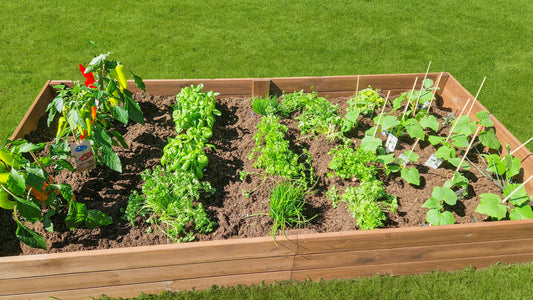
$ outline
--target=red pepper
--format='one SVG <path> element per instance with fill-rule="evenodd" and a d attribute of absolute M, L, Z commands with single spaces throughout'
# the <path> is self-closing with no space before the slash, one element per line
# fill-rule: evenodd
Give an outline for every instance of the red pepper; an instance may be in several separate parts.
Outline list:
<path fill-rule="evenodd" d="M 87 131 L 83 130 L 83 134 L 80 135 L 80 140 L 83 140 L 85 138 L 86 132 Z"/>
<path fill-rule="evenodd" d="M 86 74 L 85 71 L 86 70 L 84 66 L 81 64 L 79 64 L 79 67 L 82 74 L 86 79 L 85 84 L 86 87 L 95 88 L 97 88 L 92 84 L 96 81 L 95 80 L 93 73 L 90 73 Z"/>

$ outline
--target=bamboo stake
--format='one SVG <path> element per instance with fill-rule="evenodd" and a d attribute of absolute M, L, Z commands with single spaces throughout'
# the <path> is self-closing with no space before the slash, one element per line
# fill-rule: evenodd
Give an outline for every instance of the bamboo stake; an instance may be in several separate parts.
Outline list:
<path fill-rule="evenodd" d="M 466 151 L 466 152 L 460 162 L 457 168 L 454 173 L 454 175 L 455 176 L 455 173 L 458 172 L 462 165 L 474 142 L 477 135 L 478 135 L 479 131 L 482 127 L 480 126 L 478 126 L 475 133 L 470 142 L 469 146 Z M 453 180 L 454 176 L 452 179 Z"/>
<path fill-rule="evenodd" d="M 373 135 L 373 137 L 374 139 L 377 132 L 382 116 L 388 100 L 389 99 L 390 91 L 388 91 L 382 110 L 379 116 L 376 128 Z"/>
<path fill-rule="evenodd" d="M 510 152 L 510 155 L 514 155 L 512 154 L 514 153 L 521 148 L 527 144 L 531 141 L 533 140 L 533 137 L 531 138 L 524 143 L 522 144 L 514 150 Z"/>
<path fill-rule="evenodd" d="M 463 115 L 464 111 L 468 105 L 471 99 L 469 97 L 465 105 L 461 111 L 462 112 L 458 115 L 457 119 L 461 117 Z M 449 134 L 448 135 L 446 140 L 445 141 L 447 142 L 451 136 L 457 124 L 457 121 L 456 121 L 450 130 Z"/>
<path fill-rule="evenodd" d="M 411 98 L 413 93 L 416 86 L 417 80 L 418 82 L 418 78 L 417 76 L 413 85 L 413 89 L 412 87 L 411 92 L 408 98 L 408 102 L 405 107 L 402 118 L 402 121 L 405 117 L 405 115 L 407 111 L 408 106 L 409 108 L 410 100 Z"/>
<path fill-rule="evenodd" d="M 419 138 L 418 137 L 414 144 L 406 159 L 406 161 L 409 161 L 410 157 L 414 150 L 414 149 L 419 141 L 421 139 Z"/>
<path fill-rule="evenodd" d="M 433 99 L 435 96 L 437 89 L 439 86 L 441 78 L 442 78 L 443 72 L 441 72 L 438 78 L 436 83 L 435 88 L 433 91 L 433 94 L 431 99 L 427 110 L 429 114 L 429 112 L 430 110 L 432 105 Z"/>
<path fill-rule="evenodd" d="M 513 195 L 520 189 L 529 181 L 533 178 L 533 175 L 532 175 L 517 188 L 512 192 L 505 198 L 502 201 L 502 203 L 504 203 Z"/>
<path fill-rule="evenodd" d="M 424 87 L 424 82 L 427 78 L 428 73 L 431 65 L 431 61 L 430 61 L 422 82 L 422 83 L 419 95 L 418 95 L 416 103 L 414 107 L 415 109 L 413 111 L 413 117 L 415 116 L 416 110 L 417 107 L 422 93 L 422 91 Z"/>
<path fill-rule="evenodd" d="M 358 73 L 357 78 L 356 90 L 355 95 L 355 102 L 357 103 L 358 96 L 359 84 L 360 75 Z"/>
<path fill-rule="evenodd" d="M 467 114 L 467 116 L 469 116 L 474 105 L 474 104 L 476 101 L 483 85 L 486 79 L 486 76 L 485 76 L 481 84 L 475 97 Z"/>

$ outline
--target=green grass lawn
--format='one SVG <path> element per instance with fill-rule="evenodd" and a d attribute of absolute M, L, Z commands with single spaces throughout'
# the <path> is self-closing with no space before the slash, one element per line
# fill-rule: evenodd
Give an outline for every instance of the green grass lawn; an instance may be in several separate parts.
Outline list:
<path fill-rule="evenodd" d="M 145 79 L 311 76 L 424 72 L 430 60 L 433 72 L 448 71 L 474 95 L 485 75 L 487 79 L 478 99 L 522 142 L 533 136 L 533 128 L 527 118 L 533 113 L 531 90 L 533 77 L 533 2 L 526 0 L 495 1 L 491 0 L 454 1 L 376 0 L 284 1 L 187 0 L 119 1 L 83 0 L 74 2 L 62 0 L 53 2 L 29 0 L 25 1 L 0 1 L 0 34 L 0 138 L 9 137 L 47 80 L 52 79 L 81 80 L 78 63 L 87 64 L 97 52 L 86 41 L 93 40 L 103 52 L 111 51 L 117 59 Z M 435 282 L 432 276 L 449 276 L 439 273 L 425 277 L 411 276 L 392 279 L 377 277 L 362 282 L 370 288 L 361 294 L 364 299 L 376 290 L 385 298 L 402 298 L 399 289 L 405 284 L 410 291 L 420 290 L 417 298 L 434 298 L 447 291 L 449 283 L 443 282 L 436 291 L 424 295 L 426 277 Z M 529 272 L 524 278 L 531 278 L 532 267 L 498 269 L 498 276 L 490 277 L 492 273 L 465 271 L 459 278 L 468 282 L 476 281 L 466 287 L 475 293 L 506 283 L 497 279 Z M 331 283 L 318 283 L 318 298 L 334 292 L 348 297 L 358 292 L 359 281 L 340 281 Z M 250 298 L 261 298 L 264 289 L 275 297 L 296 295 L 316 283 L 290 284 L 280 289 L 287 292 L 277 294 L 278 287 L 263 286 L 251 291 Z M 461 294 L 444 294 L 443 298 L 462 298 Z M 382 285 L 389 280 L 395 282 L 395 289 Z M 506 295 L 504 288 L 499 295 Z"/>

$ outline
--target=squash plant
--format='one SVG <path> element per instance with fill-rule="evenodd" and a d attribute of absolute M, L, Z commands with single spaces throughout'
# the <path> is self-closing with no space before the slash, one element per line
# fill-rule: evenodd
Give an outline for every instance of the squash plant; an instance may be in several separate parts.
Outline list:
<path fill-rule="evenodd" d="M 113 120 L 126 124 L 130 120 L 144 125 L 143 114 L 138 104 L 133 100 L 132 93 L 127 89 L 128 85 L 124 68 L 122 64 L 115 60 L 108 59 L 111 53 L 96 55 L 86 68 L 80 64 L 80 70 L 86 79 L 84 83 L 77 81 L 73 83 L 73 88 L 62 84 L 54 87 L 59 90 L 58 94 L 48 106 L 48 127 L 58 115 L 58 128 L 56 138 L 52 147 L 52 155 L 68 155 L 68 139 L 71 135 L 76 142 L 85 139 L 89 140 L 92 145 L 97 164 L 102 164 L 118 172 L 122 172 L 122 165 L 118 156 L 112 147 L 117 146 L 128 147 L 120 133 L 114 129 Z M 144 84 L 141 78 L 130 72 L 136 84 L 141 90 L 145 90 Z"/>

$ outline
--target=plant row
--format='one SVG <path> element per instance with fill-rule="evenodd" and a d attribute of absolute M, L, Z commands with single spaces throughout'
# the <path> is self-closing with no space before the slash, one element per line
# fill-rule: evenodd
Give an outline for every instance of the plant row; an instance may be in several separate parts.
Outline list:
<path fill-rule="evenodd" d="M 176 97 L 176 103 L 173 107 L 173 118 L 176 130 L 176 137 L 168 139 L 168 144 L 164 147 L 160 165 L 153 170 L 146 170 L 140 175 L 144 181 L 141 195 L 136 190 L 131 194 L 125 214 L 126 219 L 133 223 L 138 215 L 149 216 L 147 221 L 162 229 L 171 239 L 179 242 L 194 240 L 197 233 L 204 234 L 212 231 L 216 224 L 208 218 L 200 199 L 214 193 L 214 188 L 206 181 L 202 181 L 204 169 L 209 161 L 204 149 L 215 146 L 208 144 L 208 139 L 212 137 L 212 128 L 216 117 L 222 114 L 215 107 L 215 98 L 217 94 L 212 92 L 202 93 L 203 85 L 184 87 Z"/>

